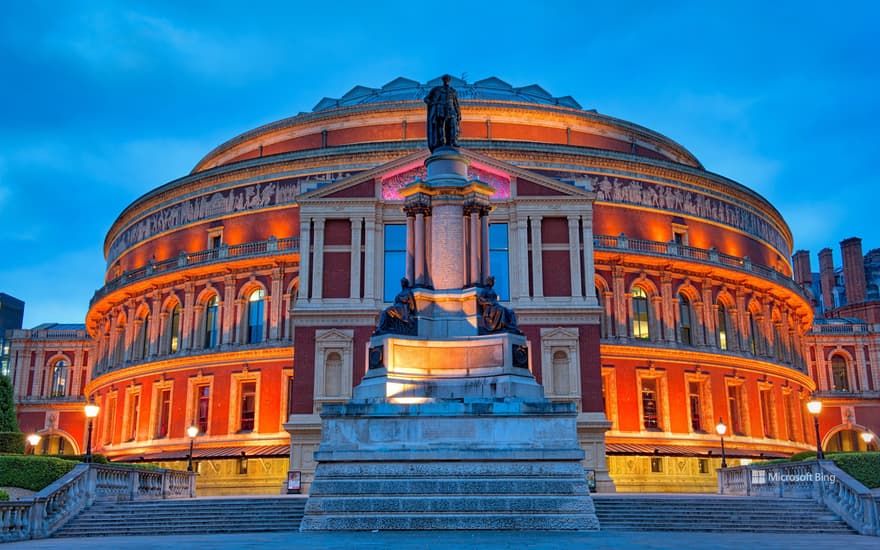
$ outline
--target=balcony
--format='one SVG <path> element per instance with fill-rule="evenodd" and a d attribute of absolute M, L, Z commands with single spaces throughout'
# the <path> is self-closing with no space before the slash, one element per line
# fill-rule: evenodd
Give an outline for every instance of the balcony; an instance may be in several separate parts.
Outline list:
<path fill-rule="evenodd" d="M 90 301 L 90 307 L 109 293 L 130 284 L 161 274 L 184 270 L 193 267 L 225 262 L 232 260 L 265 256 L 269 257 L 281 254 L 291 254 L 299 252 L 299 237 L 280 239 L 270 238 L 266 240 L 229 246 L 225 245 L 192 253 L 182 252 L 175 258 L 171 258 L 158 262 L 151 261 L 144 267 L 130 271 L 126 271 L 109 281 L 101 288 L 97 290 Z"/>
<path fill-rule="evenodd" d="M 863 335 L 871 333 L 870 326 L 867 324 L 845 323 L 835 323 L 833 324 L 814 324 L 809 334 L 854 335 Z"/>
<path fill-rule="evenodd" d="M 594 236 L 594 248 L 598 251 L 630 251 L 640 254 L 667 258 L 671 257 L 684 259 L 708 265 L 721 267 L 755 275 L 776 282 L 798 294 L 806 299 L 803 289 L 794 280 L 770 267 L 752 263 L 748 257 L 739 257 L 721 253 L 713 248 L 707 250 L 683 245 L 673 242 L 662 242 L 632 239 L 622 234 L 618 236 L 610 236 L 600 235 Z"/>

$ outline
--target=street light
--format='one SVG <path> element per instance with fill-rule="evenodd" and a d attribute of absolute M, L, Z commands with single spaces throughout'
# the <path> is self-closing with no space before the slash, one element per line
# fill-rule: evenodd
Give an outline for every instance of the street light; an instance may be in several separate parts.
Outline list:
<path fill-rule="evenodd" d="M 721 441 L 722 461 L 721 465 L 722 469 L 727 468 L 725 448 L 724 445 L 724 436 L 727 430 L 727 426 L 723 423 L 723 419 L 719 418 L 719 422 L 716 426 L 716 431 L 720 437 Z"/>
<path fill-rule="evenodd" d="M 86 417 L 89 419 L 87 437 L 87 446 L 85 460 L 86 463 L 92 463 L 92 458 L 91 443 L 93 427 L 93 420 L 99 414 L 100 407 L 91 401 L 85 405 L 84 409 Z"/>
<path fill-rule="evenodd" d="M 822 409 L 822 402 L 817 399 L 813 399 L 807 403 L 807 408 L 810 414 L 814 416 L 815 433 L 817 445 L 817 459 L 820 460 L 826 458 L 822 449 L 818 417 Z"/>
<path fill-rule="evenodd" d="M 199 434 L 199 429 L 196 425 L 192 425 L 187 428 L 187 434 L 190 438 L 190 444 L 188 460 L 187 471 L 192 472 L 193 470 L 193 452 L 194 438 Z"/>
<path fill-rule="evenodd" d="M 31 447 L 31 454 L 36 454 L 35 451 L 36 447 L 40 442 L 43 437 L 36 433 L 32 433 L 26 438 Z"/>

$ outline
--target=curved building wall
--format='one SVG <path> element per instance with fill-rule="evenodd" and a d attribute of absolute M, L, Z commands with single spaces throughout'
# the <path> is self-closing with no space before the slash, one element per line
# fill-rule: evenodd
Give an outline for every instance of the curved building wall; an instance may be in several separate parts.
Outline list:
<path fill-rule="evenodd" d="M 804 372 L 800 340 L 813 319 L 809 304 L 790 277 L 791 233 L 774 206 L 746 187 L 706 171 L 683 147 L 648 129 L 573 107 L 478 99 L 463 100 L 463 148 L 472 158 L 472 173 L 495 188 L 493 223 L 507 223 L 511 301 L 531 342 L 533 370 L 552 398 L 577 400 L 583 414 L 607 417 L 611 424 L 604 443 L 610 461 L 596 458 L 594 467 L 612 475 L 619 489 L 687 487 L 710 490 L 719 458 L 714 426 L 719 418 L 738 424 L 729 442 L 733 457 L 777 456 L 810 447 L 810 430 L 804 430 L 803 401 L 815 386 Z M 146 194 L 123 211 L 106 236 L 106 282 L 92 300 L 86 326 L 95 342 L 94 375 L 87 389 L 108 413 L 97 437 L 101 451 L 119 459 L 176 460 L 187 450 L 186 427 L 195 421 L 207 429 L 199 436 L 197 456 L 286 456 L 290 426 L 297 423 L 312 436 L 322 402 L 344 400 L 361 378 L 365 345 L 382 302 L 384 226 L 406 223 L 397 191 L 402 184 L 424 175 L 423 106 L 411 100 L 327 107 L 262 127 L 223 144 L 202 160 L 190 174 Z M 288 467 L 283 457 L 270 464 L 263 490 L 280 482 Z M 308 448 L 291 449 L 290 463 L 309 470 Z M 662 456 L 661 472 L 653 471 L 652 455 Z"/>

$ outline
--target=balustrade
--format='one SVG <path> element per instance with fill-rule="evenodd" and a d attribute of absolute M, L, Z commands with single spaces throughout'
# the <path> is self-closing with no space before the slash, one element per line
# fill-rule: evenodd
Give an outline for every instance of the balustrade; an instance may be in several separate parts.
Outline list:
<path fill-rule="evenodd" d="M 717 470 L 719 493 L 735 495 L 783 498 L 812 498 L 825 505 L 861 534 L 880 536 L 880 504 L 870 490 L 836 466 L 832 461 L 824 460 L 777 464 L 756 464 Z"/>
<path fill-rule="evenodd" d="M 191 498 L 195 496 L 195 473 L 162 469 L 153 470 L 93 464 L 78 464 L 73 470 L 29 499 L 9 502 L 0 502 L 0 542 L 48 537 L 73 517 L 96 500 L 106 499 L 119 500 L 148 500 L 174 498 Z"/>

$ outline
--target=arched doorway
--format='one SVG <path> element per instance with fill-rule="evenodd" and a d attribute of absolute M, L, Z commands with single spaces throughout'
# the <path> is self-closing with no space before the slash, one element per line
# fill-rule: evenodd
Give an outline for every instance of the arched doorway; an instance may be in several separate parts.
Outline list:
<path fill-rule="evenodd" d="M 851 427 L 842 426 L 834 429 L 825 437 L 823 448 L 826 453 L 845 452 L 857 452 L 874 451 L 878 450 L 878 443 L 876 435 L 869 444 L 864 441 L 862 434 L 868 432 L 868 430 L 855 426 Z"/>

